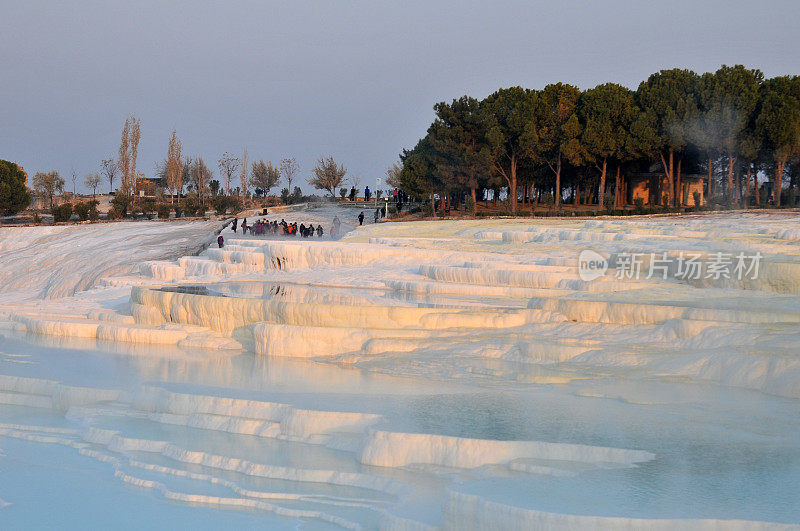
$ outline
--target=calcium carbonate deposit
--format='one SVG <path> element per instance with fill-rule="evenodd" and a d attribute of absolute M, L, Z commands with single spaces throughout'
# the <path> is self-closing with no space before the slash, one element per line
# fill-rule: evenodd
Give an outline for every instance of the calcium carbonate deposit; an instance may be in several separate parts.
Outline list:
<path fill-rule="evenodd" d="M 224 248 L 211 244 L 224 222 L 151 222 L 0 229 L 0 527 L 149 527 L 430 530 L 495 529 L 797 529 L 800 524 L 800 220 L 796 213 L 742 213 L 683 217 L 445 221 L 373 224 L 350 231 L 342 240 L 244 236 L 223 228 Z M 358 211 L 327 208 L 272 215 L 330 225 L 333 214 L 351 224 Z"/>

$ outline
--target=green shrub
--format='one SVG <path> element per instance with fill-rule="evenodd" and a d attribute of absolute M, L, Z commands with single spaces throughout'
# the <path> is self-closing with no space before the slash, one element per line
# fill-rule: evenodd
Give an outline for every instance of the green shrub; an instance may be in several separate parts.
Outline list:
<path fill-rule="evenodd" d="M 700 207 L 701 205 L 701 193 L 697 191 L 696 190 L 693 194 L 694 203 L 696 207 Z"/>
<path fill-rule="evenodd" d="M 201 209 L 200 203 L 198 198 L 196 194 L 190 192 L 181 204 L 181 208 L 187 217 L 191 217 L 196 215 Z"/>
<path fill-rule="evenodd" d="M 52 209 L 52 214 L 56 223 L 61 222 L 68 222 L 72 214 L 72 205 L 68 203 L 64 203 L 64 204 L 57 206 Z"/>
<path fill-rule="evenodd" d="M 243 206 L 241 202 L 238 197 L 229 196 L 224 198 L 224 201 L 220 204 L 214 206 L 215 210 L 218 215 L 224 215 L 228 211 L 234 214 L 242 210 Z"/>
<path fill-rule="evenodd" d="M 73 209 L 74 213 L 78 216 L 81 221 L 85 221 L 88 220 L 90 207 L 88 203 L 82 202 L 75 204 Z"/>
<path fill-rule="evenodd" d="M 339 189 L 339 194 L 342 200 L 347 196 L 347 192 L 348 192 L 347 188 L 343 188 L 345 187 Z"/>
<path fill-rule="evenodd" d="M 173 208 L 174 213 L 175 211 L 175 216 L 176 218 L 180 218 L 183 212 L 183 210 L 180 204 L 176 204 Z"/>
<path fill-rule="evenodd" d="M 159 219 L 168 219 L 169 217 L 170 211 L 170 207 L 166 204 L 159 204 L 157 207 L 157 211 Z"/>
<path fill-rule="evenodd" d="M 88 214 L 90 221 L 95 222 L 99 220 L 99 212 L 97 208 L 99 204 L 98 200 L 92 200 L 88 202 L 89 209 Z"/>
<path fill-rule="evenodd" d="M 122 193 L 117 193 L 111 201 L 112 207 L 116 212 L 118 214 L 117 217 L 121 218 L 127 215 L 129 207 L 130 207 L 132 200 L 130 196 Z"/>

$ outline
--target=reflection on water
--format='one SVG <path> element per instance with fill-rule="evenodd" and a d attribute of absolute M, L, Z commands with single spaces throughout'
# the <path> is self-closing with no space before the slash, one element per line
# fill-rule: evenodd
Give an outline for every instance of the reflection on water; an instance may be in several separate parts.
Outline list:
<path fill-rule="evenodd" d="M 226 296 L 218 293 L 212 293 L 208 288 L 208 286 L 202 285 L 178 285 L 174 286 L 168 286 L 160 288 L 160 291 L 181 293 L 199 295 L 203 295 Z"/>
<path fill-rule="evenodd" d="M 11 355 L 27 354 L 30 365 L 0 363 L 0 374 L 61 382 L 67 385 L 131 391 L 151 384 L 180 393 L 271 401 L 306 409 L 381 414 L 379 429 L 400 432 L 429 433 L 481 439 L 529 440 L 642 449 L 656 454 L 655 460 L 630 468 L 594 468 L 572 477 L 532 476 L 508 471 L 462 473 L 457 488 L 494 499 L 547 511 L 594 515 L 675 518 L 729 518 L 797 522 L 800 492 L 792 486 L 800 484 L 800 450 L 795 443 L 800 427 L 795 401 L 739 389 L 665 381 L 637 382 L 613 376 L 558 385 L 528 385 L 520 389 L 497 388 L 474 381 L 462 384 L 386 375 L 307 360 L 263 358 L 244 353 L 187 352 L 171 347 L 109 345 L 87 340 L 57 340 L 2 332 L 0 354 Z M 306 466 L 311 458 L 322 467 L 342 462 L 342 470 L 358 470 L 389 477 L 400 471 L 358 465 L 349 454 L 273 440 L 170 425 L 156 425 L 139 417 L 129 417 L 123 408 L 119 416 L 102 419 L 106 428 L 120 430 L 132 437 L 153 437 L 248 459 L 267 461 L 274 454 L 279 463 Z M 35 423 L 29 409 L 0 406 L 0 422 Z"/>
<path fill-rule="evenodd" d="M 388 289 L 360 288 L 307 284 L 282 283 L 265 281 L 227 281 L 205 284 L 177 285 L 160 287 L 160 291 L 220 297 L 256 299 L 279 299 L 289 302 L 359 306 L 403 306 L 408 307 L 466 309 L 475 308 L 511 309 L 524 309 L 527 303 L 527 299 L 496 297 L 483 297 L 477 300 L 474 296 L 450 295 L 433 295 Z"/>

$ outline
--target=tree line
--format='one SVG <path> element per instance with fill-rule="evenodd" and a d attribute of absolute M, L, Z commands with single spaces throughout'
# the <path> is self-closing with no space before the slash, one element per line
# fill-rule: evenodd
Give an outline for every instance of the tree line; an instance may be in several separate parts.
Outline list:
<path fill-rule="evenodd" d="M 134 116 L 128 116 L 123 126 L 117 156 L 102 160 L 101 171 L 87 174 L 83 182 L 95 195 L 104 180 L 108 182 L 109 191 L 114 193 L 112 217 L 122 217 L 136 204 L 142 183 L 150 182 L 156 187 L 159 202 L 173 204 L 183 201 L 181 205 L 175 207 L 177 212 L 200 212 L 211 199 L 217 210 L 239 206 L 242 199 L 250 197 L 266 197 L 282 180 L 286 185 L 280 193 L 281 199 L 286 203 L 301 201 L 305 197 L 296 182 L 301 168 L 294 157 L 285 157 L 275 164 L 268 160 L 250 160 L 246 148 L 240 157 L 227 151 L 217 160 L 218 178 L 214 178 L 214 172 L 201 156 L 186 156 L 176 130 L 172 132 L 168 142 L 166 157 L 156 164 L 154 177 L 145 181 L 145 175 L 138 167 L 138 149 L 141 138 L 141 121 Z M 18 165 L 9 162 L 7 166 L 0 166 L 0 202 L 6 215 L 24 210 L 31 201 L 26 186 L 27 176 Z M 342 165 L 336 163 L 332 157 L 320 157 L 307 182 L 317 189 L 328 191 L 333 197 L 337 187 L 343 183 L 347 169 Z M 32 183 L 38 197 L 45 201 L 51 211 L 56 209 L 56 198 L 64 193 L 66 183 L 57 170 L 35 173 Z M 73 194 L 78 175 L 72 171 Z M 153 198 L 141 200 L 151 206 Z M 224 198 L 237 199 L 235 205 Z"/>
<path fill-rule="evenodd" d="M 715 72 L 701 74 L 678 68 L 653 73 L 635 91 L 615 83 L 604 83 L 586 91 L 565 83 L 552 83 L 539 90 L 518 87 L 502 88 L 482 100 L 467 96 L 434 105 L 435 119 L 415 148 L 401 152 L 400 165 L 389 171 L 406 192 L 422 197 L 435 194 L 474 206 L 483 190 L 507 189 L 510 212 L 517 213 L 518 203 L 529 204 L 542 201 L 561 206 L 566 188 L 581 201 L 580 189 L 599 207 L 622 206 L 621 183 L 627 174 L 658 168 L 666 184 L 661 202 L 664 207 L 682 207 L 681 177 L 689 172 L 707 175 L 707 195 L 723 204 L 742 205 L 760 202 L 759 175 L 773 184 L 775 206 L 781 206 L 781 192 L 795 192 L 800 174 L 800 76 L 782 76 L 766 79 L 760 70 L 724 65 Z M 784 190 L 787 176 L 790 190 Z"/>

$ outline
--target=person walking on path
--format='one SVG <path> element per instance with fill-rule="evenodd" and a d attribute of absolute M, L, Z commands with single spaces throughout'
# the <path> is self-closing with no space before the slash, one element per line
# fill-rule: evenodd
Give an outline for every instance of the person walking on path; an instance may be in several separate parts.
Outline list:
<path fill-rule="evenodd" d="M 380 208 L 376 208 L 374 215 L 374 223 L 377 223 L 380 217 Z"/>
<path fill-rule="evenodd" d="M 368 201 L 369 201 L 370 195 L 370 190 L 368 186 L 367 187 L 366 185 L 364 195 L 365 193 L 365 202 Z"/>
<path fill-rule="evenodd" d="M 364 212 L 362 210 L 358 216 L 359 226 L 363 225 L 364 216 Z"/>
<path fill-rule="evenodd" d="M 242 222 L 242 233 L 243 235 L 246 234 L 247 228 L 247 220 L 245 217 Z"/>
<path fill-rule="evenodd" d="M 232 229 L 234 233 L 236 233 L 238 224 L 238 218 L 235 218 L 233 222 Z"/>
<path fill-rule="evenodd" d="M 222 235 L 220 234 L 217 239 L 218 246 L 219 248 L 223 248 L 224 246 L 224 239 Z"/>

